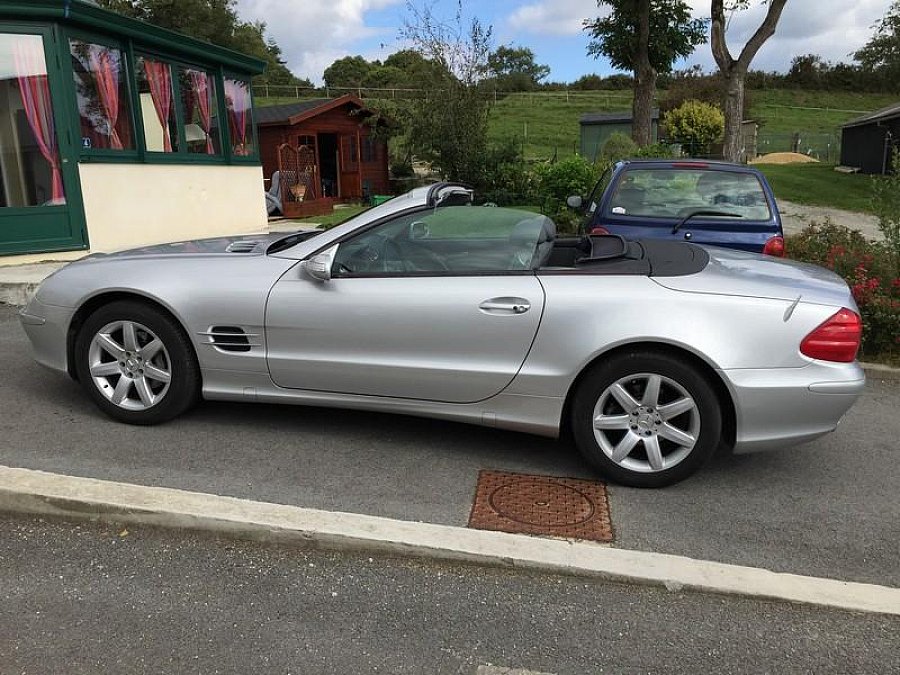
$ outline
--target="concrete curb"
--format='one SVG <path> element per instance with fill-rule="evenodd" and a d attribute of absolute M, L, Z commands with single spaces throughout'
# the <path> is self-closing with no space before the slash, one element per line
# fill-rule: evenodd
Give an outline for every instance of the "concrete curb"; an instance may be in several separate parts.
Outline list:
<path fill-rule="evenodd" d="M 354 550 L 552 572 L 665 587 L 809 604 L 845 610 L 900 615 L 900 589 L 867 584 L 801 576 L 664 554 L 616 549 L 592 543 L 540 538 L 272 504 L 157 487 L 148 487 L 0 466 L 0 511 L 47 515 L 198 530 L 269 542 L 290 543 L 336 550 Z"/>
<path fill-rule="evenodd" d="M 8 282 L 0 282 L 0 304 L 6 304 L 19 307 L 25 306 L 36 291 L 40 282 L 34 283 Z"/>

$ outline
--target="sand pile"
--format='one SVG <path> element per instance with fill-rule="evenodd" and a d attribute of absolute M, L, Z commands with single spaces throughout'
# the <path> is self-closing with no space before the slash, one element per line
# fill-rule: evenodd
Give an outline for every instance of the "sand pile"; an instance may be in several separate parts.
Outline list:
<path fill-rule="evenodd" d="M 760 156 L 750 162 L 752 164 L 781 164 L 804 163 L 809 163 L 818 162 L 818 160 L 803 154 L 790 152 L 777 152 Z"/>

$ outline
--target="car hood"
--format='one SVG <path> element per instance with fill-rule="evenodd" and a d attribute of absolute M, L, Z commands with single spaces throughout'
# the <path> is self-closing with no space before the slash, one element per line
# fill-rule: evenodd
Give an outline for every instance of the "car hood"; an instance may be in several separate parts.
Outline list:
<path fill-rule="evenodd" d="M 160 244 L 108 253 L 94 253 L 82 259 L 77 263 L 87 263 L 105 260 L 113 260 L 148 257 L 149 256 L 162 257 L 192 255 L 197 256 L 238 255 L 262 255 L 270 244 L 286 237 L 291 233 L 274 233 L 270 234 L 247 235 L 220 237 Z"/>
<path fill-rule="evenodd" d="M 819 266 L 735 250 L 706 246 L 711 261 L 700 273 L 686 276 L 654 278 L 657 283 L 667 288 L 678 291 L 777 299 L 795 301 L 799 297 L 805 302 L 856 308 L 847 284 L 840 276 Z"/>

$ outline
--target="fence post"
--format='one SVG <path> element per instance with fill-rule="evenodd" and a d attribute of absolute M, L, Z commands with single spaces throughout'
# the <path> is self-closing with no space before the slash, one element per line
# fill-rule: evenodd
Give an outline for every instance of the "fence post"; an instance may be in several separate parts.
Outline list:
<path fill-rule="evenodd" d="M 265 86 L 266 96 L 266 98 L 269 98 L 269 86 L 267 83 Z"/>

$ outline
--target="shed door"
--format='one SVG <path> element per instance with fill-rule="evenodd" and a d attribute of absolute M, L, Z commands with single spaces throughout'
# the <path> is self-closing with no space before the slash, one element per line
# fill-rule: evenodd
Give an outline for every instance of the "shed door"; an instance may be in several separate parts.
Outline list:
<path fill-rule="evenodd" d="M 339 197 L 344 198 L 358 198 L 362 196 L 358 136 L 354 135 L 342 135 L 339 140 L 340 146 L 340 190 Z"/>
<path fill-rule="evenodd" d="M 77 249 L 85 246 L 85 240 L 76 165 L 66 159 L 70 152 L 61 128 L 65 121 L 59 114 L 65 112 L 60 71 L 51 57 L 52 35 L 49 30 L 15 28 L 0 24 L 0 254 L 7 254 Z"/>

